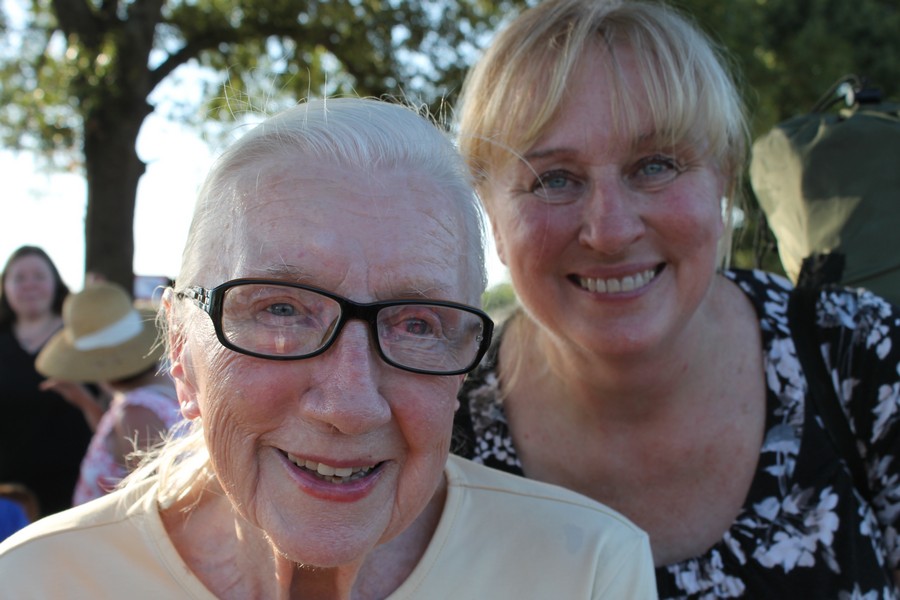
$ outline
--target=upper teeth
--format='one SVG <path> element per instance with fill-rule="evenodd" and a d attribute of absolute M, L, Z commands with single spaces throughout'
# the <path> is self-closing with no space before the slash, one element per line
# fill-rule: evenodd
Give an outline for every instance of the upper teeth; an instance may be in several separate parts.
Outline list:
<path fill-rule="evenodd" d="M 656 272 L 654 269 L 649 269 L 639 273 L 621 278 L 606 278 L 608 279 L 581 277 L 580 282 L 582 287 L 592 292 L 608 293 L 625 292 L 631 291 L 647 285 L 655 276 Z"/>
<path fill-rule="evenodd" d="M 374 465 L 353 467 L 336 467 L 322 463 L 303 459 L 288 453 L 288 459 L 296 465 L 318 473 L 324 477 L 345 478 L 356 475 L 360 476 L 364 475 L 373 469 Z"/>

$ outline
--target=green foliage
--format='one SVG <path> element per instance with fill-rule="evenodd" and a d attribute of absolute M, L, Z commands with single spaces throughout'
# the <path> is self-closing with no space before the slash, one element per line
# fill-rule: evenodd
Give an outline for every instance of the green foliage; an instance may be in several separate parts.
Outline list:
<path fill-rule="evenodd" d="M 485 291 L 482 297 L 482 303 L 483 309 L 491 315 L 496 321 L 504 316 L 513 308 L 517 305 L 517 298 L 511 283 L 507 282 L 503 282 L 492 287 Z"/>
<path fill-rule="evenodd" d="M 694 16 L 701 25 L 726 51 L 744 88 L 751 119 L 751 134 L 754 139 L 782 120 L 807 112 L 837 79 L 848 73 L 866 77 L 889 98 L 900 98 L 900 6 L 896 0 L 705 0 L 677 0 L 677 5 Z M 745 267 L 755 266 L 781 272 L 773 236 L 768 227 L 748 185 L 744 231 L 737 232 L 734 264 Z"/>
<path fill-rule="evenodd" d="M 146 96 L 179 66 L 191 64 L 209 68 L 215 75 L 206 81 L 208 108 L 181 106 L 174 118 L 198 123 L 239 117 L 246 112 L 274 112 L 305 97 L 344 94 L 399 97 L 430 106 L 439 113 L 456 94 L 463 74 L 483 41 L 521 0 L 484 1 L 480 0 L 167 0 L 32 0 L 22 22 L 0 41 L 0 134 L 6 146 L 62 156 L 78 164 L 88 115 L 134 93 L 133 85 L 145 77 Z M 4 12 L 0 25 L 6 29 L 7 16 Z"/>
<path fill-rule="evenodd" d="M 153 90 L 183 65 L 207 67 L 205 106 L 175 104 L 168 117 L 202 124 L 240 118 L 246 113 L 273 112 L 304 97 L 345 94 L 400 97 L 428 107 L 446 122 L 465 71 L 499 25 L 520 7 L 534 0 L 15 0 L 24 8 L 24 21 L 0 11 L 0 139 L 7 147 L 25 149 L 54 159 L 63 168 L 83 168 L 88 175 L 90 213 L 111 202 L 134 203 L 135 183 L 100 189 L 120 165 L 90 165 L 98 156 L 85 156 L 86 148 L 127 147 L 149 111 Z M 850 71 L 869 78 L 895 100 L 900 92 L 900 4 L 889 0 L 671 0 L 691 14 L 727 52 L 744 84 L 754 138 L 785 118 L 808 110 L 833 81 Z M 751 197 L 735 256 L 738 265 L 774 265 L 771 237 Z M 109 224 L 102 231 L 122 229 L 122 224 Z"/>
<path fill-rule="evenodd" d="M 87 181 L 88 203 L 85 225 L 86 269 L 130 287 L 133 244 L 132 227 L 137 184 L 145 168 L 134 148 L 142 122 L 154 110 L 152 93 L 180 67 L 193 66 L 206 75 L 204 108 L 176 103 L 168 118 L 205 124 L 276 111 L 309 96 L 359 95 L 397 97 L 429 108 L 438 115 L 456 95 L 463 74 L 482 42 L 519 0 L 212 0 L 31 0 L 20 23 L 5 11 L 0 22 L 5 34 L 0 42 L 0 138 L 7 147 L 30 150 L 60 167 L 83 170 Z"/>
<path fill-rule="evenodd" d="M 868 77 L 890 96 L 900 95 L 900 7 L 895 0 L 756 0 L 677 0 L 678 7 L 695 16 L 699 24 L 721 45 L 732 60 L 737 73 L 744 85 L 752 118 L 751 126 L 753 135 L 758 135 L 780 121 L 809 109 L 835 80 L 849 72 Z"/>

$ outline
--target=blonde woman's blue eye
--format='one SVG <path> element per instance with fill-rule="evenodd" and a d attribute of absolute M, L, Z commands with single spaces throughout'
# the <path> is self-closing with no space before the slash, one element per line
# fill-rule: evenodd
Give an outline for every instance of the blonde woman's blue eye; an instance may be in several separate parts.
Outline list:
<path fill-rule="evenodd" d="M 541 182 L 544 187 L 554 189 L 559 189 L 564 187 L 568 184 L 568 179 L 561 175 L 558 174 L 547 177 L 542 177 Z"/>
<path fill-rule="evenodd" d="M 546 172 L 539 175 L 531 185 L 529 192 L 543 202 L 553 204 L 566 204 L 577 200 L 584 186 L 581 180 L 568 171 L 560 169 Z"/>
<path fill-rule="evenodd" d="M 572 175 L 564 171 L 551 171 L 551 172 L 540 174 L 530 190 L 534 193 L 552 193 L 560 191 L 573 186 L 574 182 Z"/>
<path fill-rule="evenodd" d="M 676 160 L 663 156 L 652 156 L 638 162 L 635 166 L 630 178 L 634 180 L 644 180 L 655 183 L 664 183 L 677 177 L 682 171 Z"/>

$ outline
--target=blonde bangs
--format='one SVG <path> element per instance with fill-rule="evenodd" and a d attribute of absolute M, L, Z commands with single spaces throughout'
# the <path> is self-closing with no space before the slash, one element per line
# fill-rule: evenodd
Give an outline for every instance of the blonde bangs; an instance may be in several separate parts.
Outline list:
<path fill-rule="evenodd" d="M 500 34 L 470 73 L 462 92 L 459 119 L 459 146 L 479 186 L 490 173 L 502 168 L 532 147 L 555 119 L 566 95 L 566 83 L 595 43 L 612 58 L 605 74 L 614 90 L 614 126 L 633 139 L 650 133 L 666 145 L 688 147 L 716 162 L 730 182 L 729 195 L 737 193 L 737 180 L 745 162 L 748 135 L 743 106 L 735 84 L 725 67 L 725 57 L 691 20 L 665 5 L 640 2 L 566 0 L 549 1 L 525 12 Z M 642 89 L 629 89 L 615 54 L 625 48 L 634 50 Z M 649 111 L 650 123 L 638 121 L 642 110 Z"/>
<path fill-rule="evenodd" d="M 556 13 L 563 9 L 572 13 L 564 20 L 548 14 L 542 4 L 536 9 L 528 10 L 507 29 L 501 32 L 466 78 L 461 94 L 458 120 L 459 147 L 479 187 L 491 172 L 505 166 L 533 144 L 556 117 L 565 94 L 566 84 L 577 65 L 582 44 L 574 42 L 589 36 L 590 28 L 575 6 L 556 6 Z M 553 3 L 546 3 L 551 11 Z"/>
<path fill-rule="evenodd" d="M 747 134 L 743 107 L 733 81 L 722 65 L 722 60 L 709 40 L 683 17 L 668 12 L 663 20 L 657 12 L 650 18 L 638 10 L 627 11 L 622 11 L 608 15 L 603 25 L 602 34 L 605 46 L 612 58 L 608 75 L 616 92 L 613 96 L 616 122 L 624 127 L 623 133 L 632 139 L 651 133 L 663 145 L 674 147 L 689 147 L 719 165 L 730 178 L 740 171 L 745 159 Z M 630 49 L 636 61 L 641 86 L 637 89 L 628 88 L 616 53 L 624 48 Z M 650 123 L 639 123 L 639 110 L 648 111 Z"/>

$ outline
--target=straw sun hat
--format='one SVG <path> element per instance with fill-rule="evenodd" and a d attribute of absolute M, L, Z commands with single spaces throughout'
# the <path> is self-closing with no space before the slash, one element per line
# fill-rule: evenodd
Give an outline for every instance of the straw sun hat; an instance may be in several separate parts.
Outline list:
<path fill-rule="evenodd" d="M 116 381 L 140 374 L 155 364 L 162 354 L 162 348 L 156 343 L 157 330 L 152 313 L 135 309 L 127 292 L 120 286 L 107 282 L 90 283 L 83 291 L 66 297 L 62 311 L 64 327 L 49 340 L 36 359 L 36 368 L 43 375 L 56 379 L 83 382 Z"/>

